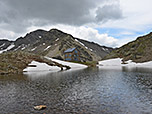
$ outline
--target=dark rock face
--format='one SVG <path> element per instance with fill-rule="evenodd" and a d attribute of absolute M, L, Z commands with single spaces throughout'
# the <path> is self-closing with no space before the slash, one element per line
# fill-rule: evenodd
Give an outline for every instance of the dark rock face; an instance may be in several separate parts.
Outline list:
<path fill-rule="evenodd" d="M 152 59 L 152 32 L 147 35 L 139 37 L 134 41 L 130 42 L 131 43 L 126 44 L 123 46 L 117 49 L 110 53 L 111 54 L 106 57 L 107 58 L 114 58 L 118 57 L 123 58 L 124 61 L 131 60 L 133 60 L 135 62 L 142 62 L 151 61 Z"/>
<path fill-rule="evenodd" d="M 76 38 L 76 39 L 82 43 L 87 47 L 88 47 L 93 50 L 94 50 L 94 53 L 99 56 L 103 58 L 104 57 L 112 51 L 115 50 L 113 48 L 104 46 L 100 46 L 99 44 L 92 42 L 88 42 L 88 41 Z"/>
<path fill-rule="evenodd" d="M 66 49 L 75 47 L 81 52 L 80 57 L 82 60 L 83 61 L 96 61 L 100 60 L 112 51 L 113 49 L 108 47 L 102 46 L 99 45 L 93 42 L 86 41 L 78 38 L 74 38 L 72 35 L 68 34 L 56 29 L 52 29 L 49 31 L 42 30 L 38 30 L 28 33 L 25 37 L 21 37 L 16 40 L 17 41 L 0 40 L 0 51 L 2 51 L 12 44 L 15 46 L 8 50 L 9 51 L 26 51 L 31 53 L 38 54 L 43 56 L 47 56 L 55 58 L 58 58 L 62 60 L 64 59 L 64 52 Z M 5 42 L 5 46 L 4 44 Z"/>
<path fill-rule="evenodd" d="M 12 41 L 4 40 L 0 40 L 0 50 L 4 50 L 5 49 L 10 45 L 11 45 Z"/>

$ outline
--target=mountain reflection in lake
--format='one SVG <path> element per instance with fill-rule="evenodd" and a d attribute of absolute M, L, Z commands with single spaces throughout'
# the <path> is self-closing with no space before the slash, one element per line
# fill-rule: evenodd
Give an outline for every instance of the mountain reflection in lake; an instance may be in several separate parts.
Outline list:
<path fill-rule="evenodd" d="M 124 67 L 122 70 L 114 70 L 106 69 L 90 68 L 74 71 L 66 71 L 54 73 L 34 73 L 21 75 L 5 76 L 0 76 L 0 114 L 44 114 L 42 113 L 51 114 L 72 114 L 70 113 L 79 114 L 151 114 L 152 110 L 152 69 L 140 69 L 136 68 L 132 69 L 128 69 Z M 48 106 L 45 110 L 37 111 L 32 108 L 36 105 L 42 105 L 40 104 Z"/>

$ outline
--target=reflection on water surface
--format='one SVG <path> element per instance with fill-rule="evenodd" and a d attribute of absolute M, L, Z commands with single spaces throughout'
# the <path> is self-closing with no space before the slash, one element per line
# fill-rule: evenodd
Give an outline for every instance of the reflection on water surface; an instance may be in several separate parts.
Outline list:
<path fill-rule="evenodd" d="M 151 97 L 152 91 L 152 69 L 134 68 L 130 69 L 123 67 L 122 70 L 116 69 L 117 70 L 111 69 L 87 68 L 87 69 L 72 71 L 68 71 L 52 73 L 47 72 L 43 73 L 33 73 L 21 75 L 4 76 L 0 76 L 0 113 L 7 114 L 44 114 L 42 113 L 51 114 L 69 114 L 73 113 L 78 114 L 135 114 L 151 114 L 152 110 L 152 95 Z M 40 105 L 42 104 L 47 105 L 47 109 L 41 111 L 37 111 L 32 108 L 36 105 Z"/>

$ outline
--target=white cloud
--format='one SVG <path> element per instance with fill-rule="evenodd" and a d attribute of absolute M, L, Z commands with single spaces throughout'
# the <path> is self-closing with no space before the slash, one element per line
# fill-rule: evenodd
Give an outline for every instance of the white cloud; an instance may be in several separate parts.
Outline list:
<path fill-rule="evenodd" d="M 138 33 L 148 33 L 151 28 L 152 24 L 152 16 L 151 9 L 152 0 L 115 0 L 117 1 L 111 0 L 94 0 L 96 1 L 88 0 L 83 0 L 82 2 L 78 1 L 64 0 L 66 1 L 60 0 L 47 0 L 42 3 L 41 0 L 26 1 L 14 0 L 15 1 L 9 0 L 0 0 L 0 39 L 4 38 L 11 39 L 15 39 L 21 36 L 23 36 L 28 32 L 38 29 L 43 29 L 48 30 L 52 28 L 57 28 L 76 37 L 82 38 L 86 40 L 93 41 L 102 45 L 111 46 L 115 47 L 120 46 L 130 41 L 134 40 L 137 36 L 142 35 Z M 113 27 L 113 31 L 119 28 L 120 32 L 114 33 L 118 35 L 104 33 L 100 34 L 95 28 L 100 28 L 100 29 L 104 28 L 109 29 L 109 32 Z M 113 37 L 122 36 L 118 39 Z M 34 4 L 31 3 L 34 2 Z"/>
<path fill-rule="evenodd" d="M 0 39 L 5 39 L 10 38 L 10 40 L 11 40 L 15 39 L 13 38 L 17 36 L 16 35 L 14 32 L 5 30 L 4 29 L 0 29 Z"/>
<path fill-rule="evenodd" d="M 120 4 L 122 11 L 123 9 L 123 14 L 124 18 L 120 20 L 115 21 L 111 21 L 107 23 L 105 23 L 104 22 L 103 27 L 114 28 L 126 29 L 127 30 L 137 32 L 145 31 L 146 29 L 150 29 L 152 24 L 152 17 L 151 8 L 152 0 L 120 0 Z"/>

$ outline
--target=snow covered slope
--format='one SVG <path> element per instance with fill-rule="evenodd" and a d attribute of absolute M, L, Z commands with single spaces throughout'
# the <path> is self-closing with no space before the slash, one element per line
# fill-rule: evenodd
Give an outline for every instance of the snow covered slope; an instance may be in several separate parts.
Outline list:
<path fill-rule="evenodd" d="M 87 68 L 87 66 L 85 65 L 80 64 L 76 63 L 68 62 L 60 60 L 54 59 L 51 58 L 51 60 L 59 63 L 63 65 L 66 65 L 71 67 L 71 69 L 78 69 Z"/>
<path fill-rule="evenodd" d="M 41 63 L 36 61 L 32 61 L 29 65 L 30 66 L 31 65 L 35 65 L 36 67 L 28 67 L 23 70 L 25 72 L 34 72 L 41 71 L 39 72 L 44 71 L 56 72 L 61 70 L 62 69 L 56 66 L 50 66 L 45 63 Z M 80 69 L 87 68 L 87 66 L 85 65 L 80 64 L 76 63 L 67 62 L 59 60 L 46 57 L 46 58 L 61 64 L 64 65 L 70 66 L 71 68 L 71 70 Z"/>

